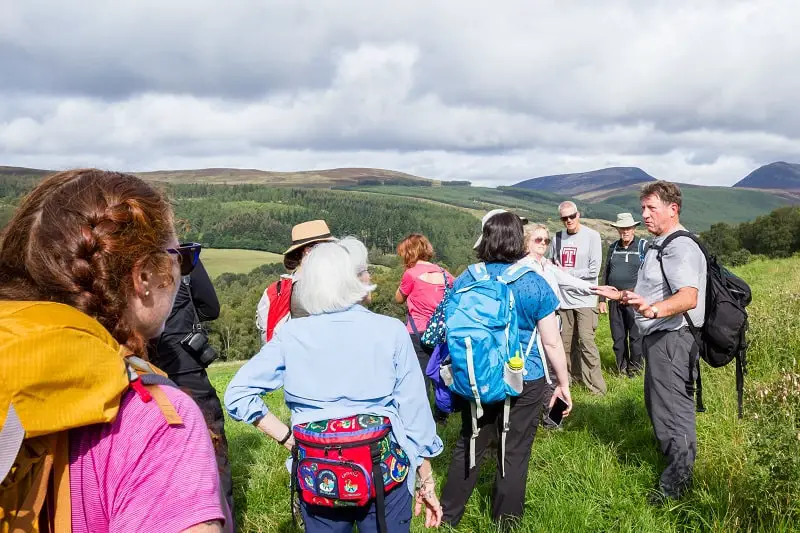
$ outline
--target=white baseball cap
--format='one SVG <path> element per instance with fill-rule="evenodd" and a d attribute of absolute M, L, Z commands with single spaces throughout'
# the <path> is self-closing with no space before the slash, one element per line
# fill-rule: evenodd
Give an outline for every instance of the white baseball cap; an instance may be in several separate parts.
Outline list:
<path fill-rule="evenodd" d="M 504 209 L 493 209 L 484 215 L 482 219 L 481 226 L 481 233 L 488 220 L 496 215 L 510 212 Z M 482 241 L 482 234 L 474 244 L 473 249 L 477 249 Z M 525 217 L 519 216 L 520 219 L 523 225 L 527 224 L 530 221 Z"/>

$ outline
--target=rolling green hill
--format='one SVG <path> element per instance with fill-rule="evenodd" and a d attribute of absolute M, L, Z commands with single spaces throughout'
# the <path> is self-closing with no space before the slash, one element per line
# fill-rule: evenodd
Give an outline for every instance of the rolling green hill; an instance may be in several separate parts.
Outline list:
<path fill-rule="evenodd" d="M 477 187 L 440 187 L 369 186 L 347 189 L 388 195 L 426 199 L 482 213 L 493 208 L 507 208 L 527 216 L 532 220 L 550 224 L 558 223 L 557 207 L 560 202 L 569 198 L 545 191 L 522 189 L 515 187 L 500 187 L 496 189 Z M 767 192 L 734 188 L 681 185 L 684 198 L 682 220 L 687 227 L 695 231 L 704 231 L 717 222 L 737 223 L 754 219 L 779 207 L 793 203 L 789 198 Z M 583 200 L 580 195 L 574 199 L 585 218 L 614 221 L 618 212 L 631 212 L 635 214 L 640 212 L 638 187 L 631 187 L 602 199 L 591 197 Z"/>
<path fill-rule="evenodd" d="M 203 184 L 206 188 L 191 198 L 195 201 L 216 196 L 214 187 L 241 186 L 235 202 L 252 202 L 247 204 L 221 206 L 205 203 L 204 207 L 216 212 L 223 211 L 237 217 L 258 216 L 267 211 L 289 213 L 282 216 L 294 219 L 301 219 L 301 213 L 312 213 L 290 195 L 267 209 L 261 200 L 248 197 L 250 193 L 262 196 L 265 189 L 315 189 L 335 203 L 349 197 L 355 202 L 366 193 L 423 202 L 440 207 L 449 206 L 479 216 L 486 211 L 498 207 L 509 209 L 552 226 L 558 226 L 557 207 L 562 200 L 574 199 L 584 216 L 589 219 L 612 220 L 621 211 L 639 212 L 638 191 L 642 180 L 647 181 L 648 176 L 638 169 L 605 169 L 597 188 L 585 181 L 595 174 L 589 173 L 539 178 L 537 187 L 549 179 L 580 183 L 580 187 L 565 188 L 573 195 L 518 187 L 489 188 L 440 182 L 393 171 L 378 169 L 346 168 L 327 170 L 283 173 L 243 169 L 210 169 L 163 171 L 139 173 L 140 177 L 157 182 L 181 197 L 183 192 L 175 187 Z M 772 191 L 722 187 L 705 187 L 684 185 L 684 224 L 696 231 L 705 231 L 715 222 L 736 223 L 753 219 L 781 206 L 800 203 L 800 197 L 790 191 Z M 0 167 L 0 227 L 4 225 L 19 198 L 49 171 L 11 167 Z M 211 231 L 215 247 L 242 248 L 278 251 L 278 245 L 260 239 L 240 238 L 230 232 L 228 227 L 219 227 L 228 236 L 220 242 L 220 232 Z M 192 209 L 191 224 L 206 218 L 201 210 Z"/>
<path fill-rule="evenodd" d="M 174 183 L 260 184 L 287 187 L 326 187 L 365 184 L 431 185 L 434 181 L 397 171 L 368 168 L 347 168 L 293 172 L 276 172 L 253 169 L 210 168 L 208 169 L 155 171 L 151 172 L 135 172 L 135 174 L 147 180 Z"/>
<path fill-rule="evenodd" d="M 773 194 L 761 191 L 723 187 L 709 187 L 682 185 L 683 209 L 681 220 L 692 231 L 704 231 L 717 222 L 737 223 L 747 221 L 768 213 L 779 207 L 792 204 L 789 199 Z M 636 213 L 640 211 L 638 191 L 629 191 L 624 193 L 606 198 L 597 205 L 611 205 L 618 206 L 624 210 Z"/>
<path fill-rule="evenodd" d="M 505 188 L 496 189 L 490 188 L 469 186 L 449 187 L 380 186 L 361 186 L 359 187 L 349 187 L 344 190 L 367 192 L 388 195 L 430 200 L 472 211 L 482 216 L 485 211 L 497 208 L 507 208 L 532 218 L 544 220 L 555 215 L 552 208 L 560 202 L 559 196 L 549 193 L 533 192 L 529 195 L 508 193 Z"/>

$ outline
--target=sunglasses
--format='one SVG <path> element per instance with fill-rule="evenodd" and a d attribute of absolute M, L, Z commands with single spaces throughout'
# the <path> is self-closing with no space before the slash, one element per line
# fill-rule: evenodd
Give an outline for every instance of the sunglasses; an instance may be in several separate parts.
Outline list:
<path fill-rule="evenodd" d="M 551 239 L 550 238 L 546 238 L 538 237 L 534 239 L 534 243 L 539 244 L 545 243 L 543 244 L 548 245 L 551 243 Z"/>
<path fill-rule="evenodd" d="M 578 212 L 575 212 L 575 213 L 565 216 L 561 216 L 560 218 L 562 222 L 565 222 L 569 220 L 573 220 L 578 216 Z"/>
<path fill-rule="evenodd" d="M 181 276 L 189 275 L 193 270 L 199 260 L 202 245 L 199 243 L 182 243 L 176 248 L 170 248 L 165 251 L 168 253 L 173 254 L 178 256 Z"/>

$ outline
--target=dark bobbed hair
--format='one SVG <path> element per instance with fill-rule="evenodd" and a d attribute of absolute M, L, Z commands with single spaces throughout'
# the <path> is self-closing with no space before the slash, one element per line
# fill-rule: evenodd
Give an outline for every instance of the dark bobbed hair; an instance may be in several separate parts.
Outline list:
<path fill-rule="evenodd" d="M 483 229 L 481 242 L 476 250 L 478 258 L 484 262 L 514 263 L 527 255 L 524 236 L 524 230 L 522 222 L 517 214 L 509 213 L 500 213 L 490 218 L 486 223 Z"/>

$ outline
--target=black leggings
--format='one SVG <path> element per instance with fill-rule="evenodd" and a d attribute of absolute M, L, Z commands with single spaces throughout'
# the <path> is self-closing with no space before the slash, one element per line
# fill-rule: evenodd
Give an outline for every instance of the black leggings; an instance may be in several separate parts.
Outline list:
<path fill-rule="evenodd" d="M 492 517 L 503 525 L 511 525 L 522 517 L 524 507 L 527 477 L 532 446 L 536 433 L 545 386 L 544 377 L 533 381 L 525 381 L 521 396 L 511 399 L 509 430 L 506 437 L 505 466 L 505 476 L 501 476 L 500 459 L 500 445 L 497 446 L 497 469 L 493 492 Z M 455 527 L 462 518 L 468 501 L 478 480 L 482 461 L 492 441 L 498 442 L 503 425 L 503 403 L 483 405 L 483 417 L 478 419 L 479 435 L 475 442 L 476 467 L 469 469 L 469 445 L 472 432 L 471 408 L 468 401 L 462 399 L 458 405 L 462 419 L 461 436 L 456 442 L 441 500 L 444 511 L 443 521 Z"/>
<path fill-rule="evenodd" d="M 432 396 L 433 390 L 433 382 L 426 374 L 426 370 L 432 354 L 433 349 L 421 344 L 419 336 L 416 334 L 411 333 L 410 336 L 425 380 L 426 392 L 429 398 Z M 443 412 L 436 406 L 434 401 L 433 406 L 433 415 L 435 420 L 440 421 L 446 420 L 448 414 Z"/>

